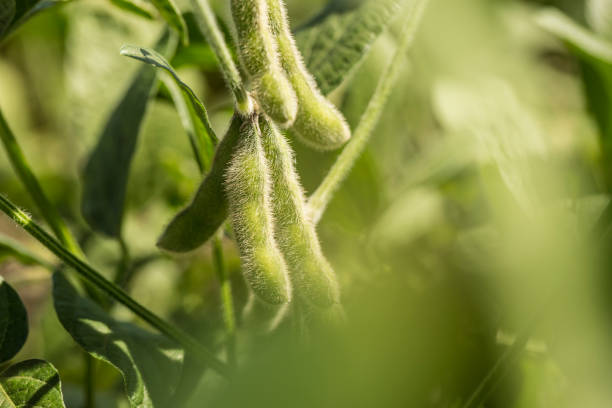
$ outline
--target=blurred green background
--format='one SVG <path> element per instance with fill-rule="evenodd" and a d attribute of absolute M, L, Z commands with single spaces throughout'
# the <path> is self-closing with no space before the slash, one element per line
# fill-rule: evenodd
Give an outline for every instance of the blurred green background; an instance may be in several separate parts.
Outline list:
<path fill-rule="evenodd" d="M 232 385 L 222 384 L 212 375 L 204 377 L 191 401 L 193 406 L 376 407 L 462 407 L 494 366 L 499 369 L 482 402 L 485 407 L 612 407 L 611 282 L 608 265 L 609 237 L 593 238 L 592 229 L 610 199 L 604 136 L 589 110 L 585 90 L 584 64 L 535 22 L 541 9 L 554 6 L 585 27 L 590 23 L 583 0 L 432 0 L 404 70 L 368 148 L 331 204 L 318 227 L 323 248 L 340 278 L 347 322 L 341 331 L 312 330 L 307 348 L 296 345 L 282 329 L 270 335 L 243 323 L 238 335 L 244 343 L 243 372 Z M 0 106 L 49 195 L 81 239 L 91 263 L 108 272 L 120 256 L 117 244 L 90 233 L 79 215 L 80 173 L 101 127 L 140 64 L 120 56 L 118 50 L 125 43 L 151 46 L 162 25 L 127 13 L 103 0 L 78 0 L 38 15 L 0 46 Z M 134 257 L 143 263 L 130 287 L 134 297 L 156 312 L 174 320 L 214 348 L 222 339 L 221 305 L 208 245 L 188 256 L 172 257 L 157 252 L 154 242 L 165 224 L 189 199 L 200 178 L 184 130 L 167 94 L 162 88 L 148 113 L 129 180 L 125 232 Z M 8 261 L 1 264 L 0 272 L 21 294 L 29 309 L 31 334 L 17 360 L 34 357 L 49 359 L 60 370 L 68 407 L 81 406 L 82 359 L 78 349 L 57 321 L 50 297 L 48 272 Z M 231 100 L 209 48 L 204 43 L 178 54 L 172 64 L 205 103 L 216 131 L 222 134 L 231 115 Z M 382 73 L 394 53 L 400 20 L 376 42 L 366 61 L 333 96 L 354 129 Z M 296 142 L 297 162 L 306 192 L 314 191 L 337 155 L 308 150 Z M 112 368 L 98 364 L 96 385 L 100 406 L 126 406 L 119 378 Z M 2 151 L 0 155 L 0 190 L 40 219 Z M 240 313 L 248 300 L 236 248 L 229 238 L 223 242 Z M 325 5 L 325 0 L 287 1 L 294 28 L 310 21 Z M 16 228 L 6 217 L 0 217 L 0 230 L 51 261 L 53 257 Z M 214 8 L 227 23 L 229 1 L 217 0 Z M 113 313 L 128 320 L 132 316 L 120 308 Z M 511 347 L 526 338 L 526 347 Z"/>

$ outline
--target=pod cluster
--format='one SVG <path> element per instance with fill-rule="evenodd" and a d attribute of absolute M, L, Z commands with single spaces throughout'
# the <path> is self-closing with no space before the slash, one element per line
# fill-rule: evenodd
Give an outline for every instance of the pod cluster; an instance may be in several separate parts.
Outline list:
<path fill-rule="evenodd" d="M 339 291 L 334 271 L 324 256 L 313 224 L 306 209 L 306 200 L 293 164 L 294 160 L 290 145 L 273 122 L 263 116 L 255 115 L 243 123 L 235 150 L 227 166 L 224 186 L 236 239 L 241 256 L 244 276 L 255 294 L 262 300 L 271 304 L 283 304 L 289 302 L 294 291 L 299 298 L 314 306 L 326 308 L 339 302 Z"/>
<path fill-rule="evenodd" d="M 338 148 L 350 138 L 350 130 L 341 113 L 320 92 L 313 78 L 305 67 L 289 29 L 285 7 L 281 0 L 231 0 L 232 13 L 236 28 L 239 56 L 249 80 L 249 88 L 259 108 L 248 118 L 235 114 L 227 133 L 217 148 L 211 169 L 190 204 L 170 222 L 157 244 L 165 250 L 180 252 L 193 250 L 208 240 L 229 216 L 232 223 L 241 258 L 245 279 L 259 300 L 271 305 L 286 305 L 294 296 L 302 302 L 315 307 L 328 309 L 339 303 L 339 290 L 334 271 L 323 254 L 314 225 L 307 210 L 306 199 L 295 169 L 292 149 L 279 128 L 284 128 L 309 146 L 323 150 Z"/>
<path fill-rule="evenodd" d="M 243 68 L 249 79 L 249 87 L 260 108 L 265 114 L 282 128 L 287 128 L 289 132 L 310 147 L 321 150 L 330 150 L 338 148 L 350 138 L 351 134 L 349 126 L 341 113 L 319 90 L 313 77 L 307 70 L 295 43 L 289 27 L 285 5 L 281 0 L 231 0 L 232 14 L 237 36 L 238 52 Z"/>

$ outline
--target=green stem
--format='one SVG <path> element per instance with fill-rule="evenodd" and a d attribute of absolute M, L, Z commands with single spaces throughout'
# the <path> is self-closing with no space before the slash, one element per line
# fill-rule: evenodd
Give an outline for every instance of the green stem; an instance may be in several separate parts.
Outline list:
<path fill-rule="evenodd" d="M 40 184 L 31 169 L 14 135 L 10 129 L 1 111 L 0 112 L 0 138 L 4 146 L 11 164 L 34 201 L 44 219 L 45 219 L 59 240 L 71 251 L 80 255 L 81 251 L 78 245 L 57 211 L 45 194 Z"/>
<path fill-rule="evenodd" d="M 89 353 L 84 353 L 83 355 L 85 362 L 86 377 L 84 387 L 85 385 L 84 406 L 86 408 L 95 408 L 95 360 Z"/>
<path fill-rule="evenodd" d="M 72 268 L 84 279 L 129 309 L 146 322 L 173 340 L 180 344 L 203 363 L 208 365 L 224 376 L 229 374 L 228 367 L 190 335 L 166 322 L 130 297 L 125 291 L 105 278 L 88 264 L 74 255 L 36 223 L 30 217 L 4 196 L 0 194 L 0 209 L 17 223 L 21 227 L 46 247 L 68 266 Z"/>
<path fill-rule="evenodd" d="M 228 85 L 234 96 L 237 110 L 243 115 L 247 116 L 251 114 L 254 108 L 253 103 L 245 89 L 240 73 L 235 64 L 228 46 L 218 25 L 214 14 L 211 8 L 208 0 L 191 0 L 194 13 L 200 29 L 213 50 L 216 56 Z"/>
<path fill-rule="evenodd" d="M 120 258 L 119 263 L 117 267 L 117 272 L 115 276 L 114 283 L 121 287 L 125 288 L 130 278 L 131 273 L 131 261 L 130 252 L 126 242 L 124 238 L 120 237 L 118 240 L 120 247 Z"/>
<path fill-rule="evenodd" d="M 401 33 L 397 50 L 390 64 L 382 75 L 375 91 L 357 127 L 351 140 L 344 149 L 318 188 L 309 199 L 309 209 L 314 222 L 318 222 L 334 194 L 346 178 L 357 160 L 360 156 L 371 138 L 373 130 L 382 115 L 383 110 L 404 65 L 403 60 L 407 51 L 412 44 L 429 0 L 417 0 L 409 11 L 409 16 Z"/>
<path fill-rule="evenodd" d="M 222 241 L 218 233 L 213 240 L 213 262 L 221 287 L 221 295 L 223 306 L 223 316 L 227 337 L 227 353 L 228 361 L 231 366 L 235 367 L 236 363 L 236 345 L 235 338 L 236 324 L 232 290 L 231 283 L 224 266 Z"/>

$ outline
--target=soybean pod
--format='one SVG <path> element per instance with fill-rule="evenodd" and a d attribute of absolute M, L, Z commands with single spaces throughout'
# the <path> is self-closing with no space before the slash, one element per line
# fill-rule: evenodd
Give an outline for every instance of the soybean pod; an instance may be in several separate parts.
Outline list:
<path fill-rule="evenodd" d="M 228 215 L 228 203 L 224 191 L 224 176 L 234 149 L 238 142 L 243 119 L 237 113 L 232 119 L 230 126 L 217 148 L 210 171 L 202 182 L 190 204 L 175 216 L 165 229 L 157 244 L 162 249 L 174 252 L 187 252 L 195 249 L 207 241 L 221 226 Z"/>
<path fill-rule="evenodd" d="M 291 288 L 285 261 L 277 245 L 274 234 L 274 221 L 271 209 L 271 196 L 270 174 L 261 143 L 261 135 L 257 119 L 253 117 L 245 122 L 241 128 L 239 142 L 226 173 L 225 188 L 235 235 L 241 257 L 243 273 L 247 282 L 258 297 L 271 304 L 279 304 L 288 303 L 291 298 Z"/>
<path fill-rule="evenodd" d="M 291 33 L 284 3 L 280 0 L 265 0 L 268 6 L 270 26 L 278 45 L 281 63 L 297 96 L 298 104 L 298 112 L 290 131 L 304 143 L 313 148 L 323 150 L 330 150 L 338 148 L 350 139 L 351 133 L 349 126 L 341 113 L 319 90 L 313 77 L 307 70 Z"/>
<path fill-rule="evenodd" d="M 232 0 L 231 5 L 233 20 L 236 28 L 238 49 L 241 62 L 249 77 L 249 85 L 261 109 L 272 119 L 284 127 L 290 126 L 295 119 L 298 107 L 295 93 L 282 68 L 279 58 L 277 45 L 270 28 L 267 4 L 265 0 Z"/>
<path fill-rule="evenodd" d="M 290 145 L 274 124 L 262 119 L 260 123 L 265 154 L 271 171 L 272 200 L 273 210 L 276 222 L 275 227 L 276 239 L 288 265 L 289 273 L 297 296 L 316 306 L 327 307 L 339 302 L 339 290 L 334 271 L 324 256 L 316 232 L 315 227 L 306 210 L 305 197 L 297 174 L 293 164 L 294 160 Z"/>

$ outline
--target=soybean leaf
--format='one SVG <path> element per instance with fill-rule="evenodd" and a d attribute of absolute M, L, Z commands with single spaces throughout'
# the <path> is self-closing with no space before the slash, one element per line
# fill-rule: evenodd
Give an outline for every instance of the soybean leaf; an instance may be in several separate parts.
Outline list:
<path fill-rule="evenodd" d="M 7 36 L 28 20 L 40 12 L 44 10 L 59 4 L 66 3 L 71 0 L 0 0 L 0 39 Z"/>
<path fill-rule="evenodd" d="M 137 4 L 132 1 L 128 0 L 110 0 L 112 4 L 124 10 L 132 13 L 141 17 L 151 20 L 155 18 L 155 14 L 154 14 L 153 10 L 149 10 L 144 4 Z"/>
<path fill-rule="evenodd" d="M 65 408 L 64 404 L 59 374 L 53 365 L 48 362 L 41 360 L 27 360 L 14 365 L 10 367 L 0 374 L 0 407 L 7 408 L 18 407 L 31 408 L 29 407 L 44 408 Z"/>
<path fill-rule="evenodd" d="M 546 10 L 539 14 L 537 20 L 540 26 L 554 35 L 565 43 L 571 53 L 579 59 L 581 65 L 587 106 L 594 118 L 600 130 L 602 145 L 605 176 L 608 182 L 608 186 L 612 189 L 612 44 L 603 37 L 579 25 L 559 11 L 553 10 Z"/>
<path fill-rule="evenodd" d="M 171 0 L 149 0 L 159 12 L 166 22 L 178 32 L 183 43 L 186 44 L 189 42 L 189 36 L 186 24 L 176 4 Z"/>
<path fill-rule="evenodd" d="M 14 357 L 24 344 L 27 338 L 28 332 L 28 322 L 26 310 L 18 295 L 12 287 L 0 276 L 0 363 L 7 361 Z M 0 393 L 0 407 L 4 406 L 1 401 L 2 397 Z"/>
<path fill-rule="evenodd" d="M 154 50 L 130 45 L 124 45 L 121 50 L 121 55 L 127 56 L 165 70 L 169 73 L 172 81 L 164 81 L 169 89 L 174 102 L 184 127 L 187 132 L 199 166 L 202 172 L 209 168 L 218 139 L 211 127 L 206 109 L 202 103 L 189 86 L 184 83 L 163 56 Z"/>
<path fill-rule="evenodd" d="M 15 5 L 15 0 L 2 0 L 0 3 L 0 37 L 7 30 L 14 18 L 16 10 Z"/>
<path fill-rule="evenodd" d="M 55 310 L 62 325 L 77 343 L 93 356 L 112 365 L 122 373 L 129 402 L 131 407 L 147 407 L 164 406 L 170 403 L 181 376 L 183 363 L 183 351 L 174 343 L 163 336 L 151 333 L 130 323 L 117 321 L 111 317 L 101 308 L 90 300 L 79 295 L 76 290 L 61 273 L 55 273 L 53 279 L 53 294 Z"/>
<path fill-rule="evenodd" d="M 29 251 L 18 243 L 5 237 L 0 236 L 0 261 L 6 258 L 13 258 L 20 263 L 24 265 L 40 265 L 50 269 L 51 267 L 48 263 Z"/>
<path fill-rule="evenodd" d="M 110 116 L 96 146 L 90 156 L 84 170 L 81 210 L 84 218 L 94 230 L 114 238 L 119 238 L 121 230 L 128 177 L 140 130 L 147 108 L 155 87 L 157 75 L 155 68 L 145 66 L 139 70 L 130 86 Z M 171 43 L 169 33 L 165 33 L 156 48 L 170 53 L 175 46 Z"/>
<path fill-rule="evenodd" d="M 224 183 L 225 171 L 239 137 L 239 131 L 243 120 L 235 114 L 229 129 L 219 145 L 215 154 L 211 170 L 202 182 L 190 204 L 173 218 L 160 237 L 157 244 L 159 248 L 174 252 L 187 252 L 197 248 L 208 240 L 224 222 L 228 214 L 228 205 L 224 190 Z"/>
<path fill-rule="evenodd" d="M 354 10 L 343 14 L 332 13 L 320 24 L 300 32 L 297 37 L 298 43 L 304 56 L 309 70 L 314 76 L 322 92 L 328 94 L 338 86 L 365 57 L 372 45 L 378 37 L 388 26 L 399 10 L 402 0 L 369 0 Z"/>
<path fill-rule="evenodd" d="M 442 80 L 437 83 L 434 92 L 434 106 L 435 112 L 443 127 L 449 132 L 468 136 L 465 146 L 479 148 L 475 155 L 486 164 L 492 164 L 496 167 L 503 182 L 521 207 L 530 212 L 538 195 L 529 159 L 546 156 L 546 147 L 540 127 L 531 114 L 523 105 L 510 84 L 499 78 L 480 78 L 472 83 Z"/>

